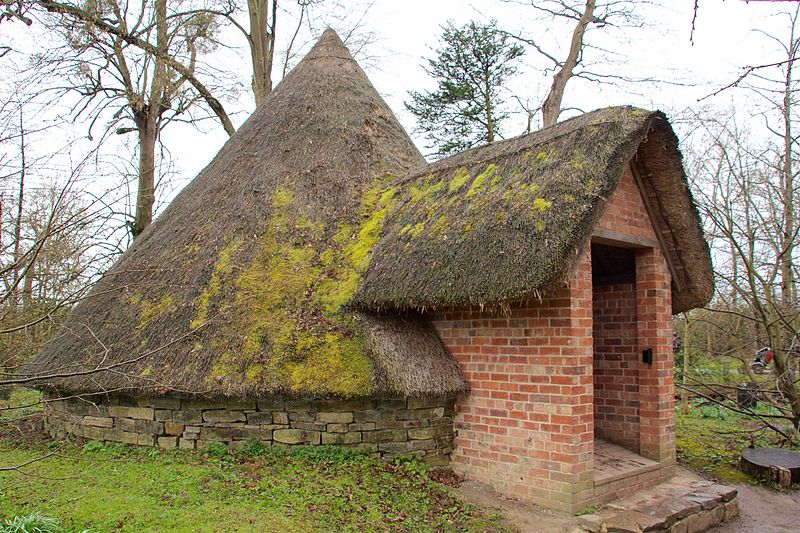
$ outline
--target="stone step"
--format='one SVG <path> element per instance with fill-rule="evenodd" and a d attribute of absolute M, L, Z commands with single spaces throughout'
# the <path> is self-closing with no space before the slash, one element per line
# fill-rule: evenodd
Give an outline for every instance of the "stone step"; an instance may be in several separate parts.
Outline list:
<path fill-rule="evenodd" d="M 682 473 L 652 488 L 614 502 L 603 507 L 595 513 L 579 517 L 580 524 L 588 531 L 599 533 L 643 533 L 647 532 L 670 533 L 692 533 L 701 532 L 732 519 L 738 515 L 737 491 L 730 487 L 697 478 L 686 473 Z"/>

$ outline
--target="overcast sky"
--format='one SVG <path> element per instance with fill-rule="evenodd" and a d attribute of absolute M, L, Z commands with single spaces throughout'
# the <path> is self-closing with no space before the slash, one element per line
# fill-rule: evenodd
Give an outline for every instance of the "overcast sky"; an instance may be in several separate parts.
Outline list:
<path fill-rule="evenodd" d="M 719 108 L 737 107 L 745 117 L 757 110 L 758 102 L 743 91 L 731 90 L 697 103 L 700 99 L 735 80 L 744 66 L 767 63 L 781 59 L 778 45 L 768 37 L 788 38 L 788 20 L 785 13 L 794 9 L 798 3 L 730 0 L 701 0 L 693 43 L 690 39 L 694 0 L 654 0 L 638 3 L 637 12 L 641 22 L 637 27 L 593 29 L 586 36 L 593 48 L 587 51 L 585 59 L 593 71 L 606 75 L 657 80 L 650 83 L 621 82 L 601 85 L 581 80 L 572 80 L 566 90 L 565 107 L 574 108 L 563 116 L 610 105 L 631 104 L 652 109 L 660 109 L 675 117 L 687 108 L 708 105 Z M 413 117 L 402 107 L 409 91 L 434 87 L 423 69 L 425 59 L 433 57 L 442 26 L 451 20 L 458 25 L 474 20 L 486 22 L 495 17 L 500 27 L 535 39 L 560 58 L 564 56 L 572 27 L 538 19 L 526 0 L 514 3 L 497 0 L 466 1 L 460 0 L 341 0 L 339 9 L 319 8 L 300 36 L 305 52 L 329 22 L 343 34 L 360 20 L 359 35 L 371 34 L 370 43 L 356 54 L 376 87 L 410 133 L 414 127 Z M 170 151 L 178 173 L 175 184 L 184 184 L 208 163 L 227 138 L 221 128 L 208 121 L 200 132 L 188 126 L 167 128 L 162 139 Z M 507 91 L 537 106 L 545 95 L 552 76 L 548 63 L 529 50 L 516 78 L 508 83 Z M 246 89 L 249 55 L 240 38 L 233 33 L 229 41 L 236 46 L 218 51 L 219 64 L 234 65 L 244 89 L 236 100 L 225 103 L 238 127 L 253 110 L 252 96 Z M 11 42 L 20 48 L 40 46 L 40 39 L 31 44 L 27 37 L 36 33 L 17 24 L 0 26 L 0 43 Z M 281 13 L 279 36 L 281 51 L 294 24 L 289 13 Z M 504 132 L 508 137 L 523 132 L 524 117 L 520 114 L 506 125 Z M 413 137 L 425 154 L 423 138 Z M 85 135 L 84 126 L 77 126 L 77 136 Z M 132 159 L 132 154 L 121 150 L 118 155 Z"/>
<path fill-rule="evenodd" d="M 642 79 L 657 79 L 654 83 L 620 83 L 600 85 L 580 80 L 570 81 L 564 105 L 586 111 L 609 105 L 631 104 L 674 114 L 688 107 L 700 107 L 698 100 L 736 79 L 743 67 L 781 59 L 777 45 L 759 30 L 784 39 L 788 34 L 786 13 L 795 7 L 795 2 L 747 2 L 736 0 L 702 0 L 692 43 L 691 37 L 693 0 L 657 0 L 650 5 L 641 5 L 637 10 L 642 26 L 592 30 L 588 35 L 589 42 L 605 51 L 589 50 L 586 57 L 596 72 Z M 471 20 L 497 19 L 500 26 L 514 32 L 539 39 L 557 54 L 565 52 L 572 27 L 536 20 L 536 13 L 522 2 L 443 0 L 375 0 L 365 14 L 366 2 L 348 0 L 353 15 L 337 27 L 343 33 L 356 18 L 362 20 L 362 29 L 373 33 L 372 41 L 358 56 L 372 81 L 409 131 L 414 129 L 414 118 L 402 107 L 409 91 L 434 87 L 423 69 L 425 59 L 434 57 L 442 25 L 450 21 L 460 25 Z M 529 51 L 517 77 L 509 83 L 509 91 L 536 104 L 544 97 L 552 76 L 548 63 Z M 735 105 L 746 112 L 753 100 L 735 91 L 726 91 L 717 96 L 703 100 L 702 104 L 723 107 Z M 196 154 L 198 149 L 210 157 L 226 138 L 217 128 L 193 141 L 188 149 Z M 171 141 L 182 170 L 192 175 L 203 166 L 200 159 L 186 160 L 177 144 Z M 507 135 L 522 133 L 524 119 L 521 113 L 504 128 Z M 239 103 L 238 125 L 253 107 L 246 92 Z M 324 15 L 313 18 L 314 32 L 321 32 L 326 21 Z M 415 140 L 424 152 L 424 140 L 415 135 Z"/>

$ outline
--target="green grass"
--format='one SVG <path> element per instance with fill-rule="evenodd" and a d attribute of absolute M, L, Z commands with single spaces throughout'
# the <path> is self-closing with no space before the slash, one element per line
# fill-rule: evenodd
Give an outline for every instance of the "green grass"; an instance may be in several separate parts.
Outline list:
<path fill-rule="evenodd" d="M 779 445 L 777 435 L 769 431 L 754 433 L 742 432 L 759 427 L 755 419 L 734 412 L 717 405 L 707 405 L 697 402 L 686 416 L 682 414 L 679 405 L 676 411 L 676 434 L 677 456 L 680 462 L 697 471 L 720 480 L 733 483 L 744 482 L 772 486 L 769 482 L 754 478 L 739 470 L 738 465 L 742 450 L 751 445 L 751 436 L 755 446 L 772 447 Z"/>
<path fill-rule="evenodd" d="M 41 411 L 44 408 L 41 402 L 42 396 L 40 392 L 32 389 L 22 388 L 15 388 L 8 399 L 0 399 L 0 421 L 5 420 L 11 420 L 33 413 Z"/>
<path fill-rule="evenodd" d="M 0 440 L 0 466 L 19 464 L 55 451 L 54 455 L 35 462 L 22 473 L 0 472 L 0 519 L 39 513 L 53 518 L 69 531 L 88 529 L 95 531 L 362 531 L 484 531 L 501 529 L 498 515 L 487 515 L 453 497 L 444 487 L 428 480 L 425 466 L 415 461 L 386 463 L 344 448 L 265 448 L 253 443 L 235 455 L 218 446 L 208 453 L 147 449 L 91 442 L 82 447 L 67 445 L 59 448 L 57 443 L 23 444 Z"/>

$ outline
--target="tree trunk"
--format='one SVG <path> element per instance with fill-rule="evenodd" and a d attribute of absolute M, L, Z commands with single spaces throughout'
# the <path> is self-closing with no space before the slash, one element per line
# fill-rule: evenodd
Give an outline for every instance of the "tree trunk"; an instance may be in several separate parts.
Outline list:
<path fill-rule="evenodd" d="M 160 53 L 158 57 L 154 58 L 154 72 L 147 104 L 139 110 L 134 110 L 134 117 L 139 137 L 139 174 L 135 215 L 131 231 L 135 240 L 152 222 L 155 199 L 155 148 L 159 133 L 159 120 L 168 105 L 164 92 L 168 82 L 166 62 L 160 58 L 166 55 L 169 38 L 168 34 L 166 0 L 156 0 L 156 24 L 157 36 L 156 45 Z"/>
<path fill-rule="evenodd" d="M 574 69 L 578 65 L 583 46 L 583 39 L 588 24 L 592 21 L 596 0 L 586 0 L 585 9 L 574 29 L 568 55 L 558 72 L 554 76 L 551 88 L 542 106 L 543 122 L 544 127 L 552 126 L 557 123 L 567 82 L 572 77 Z"/>
<path fill-rule="evenodd" d="M 495 127 L 493 117 L 493 109 L 490 94 L 490 88 L 488 80 L 488 73 L 485 73 L 486 75 L 484 86 L 484 104 L 486 116 L 487 139 L 487 143 L 490 144 L 494 142 L 495 133 L 494 130 Z"/>
<path fill-rule="evenodd" d="M 19 123 L 20 129 L 20 159 L 21 163 L 18 186 L 18 199 L 17 214 L 14 227 L 13 258 L 14 264 L 12 279 L 12 288 L 11 303 L 16 309 L 19 305 L 19 288 L 20 278 L 24 269 L 20 263 L 22 258 L 21 235 L 22 221 L 24 210 L 24 201 L 26 170 L 27 163 L 26 157 L 25 132 L 22 111 L 20 111 Z"/>
<path fill-rule="evenodd" d="M 151 113 L 145 112 L 141 120 L 137 121 L 139 152 L 139 171 L 136 206 L 134 220 L 131 230 L 132 235 L 135 240 L 152 222 L 153 210 L 155 202 L 155 146 L 157 138 L 154 121 L 150 121 Z"/>
<path fill-rule="evenodd" d="M 792 149 L 793 144 L 791 111 L 792 107 L 792 63 L 786 65 L 783 106 L 782 110 L 784 125 L 783 167 L 781 171 L 783 175 L 782 184 L 782 198 L 784 213 L 784 224 L 781 242 L 782 247 L 781 266 L 781 300 L 785 312 L 792 313 L 795 303 L 795 285 L 793 263 L 793 256 L 795 233 L 794 179 L 793 172 Z"/>
<path fill-rule="evenodd" d="M 257 105 L 272 91 L 272 81 L 271 76 L 274 54 L 274 46 L 277 0 L 272 0 L 271 25 L 269 8 L 271 0 L 248 0 L 248 10 L 250 26 L 249 42 L 253 69 L 252 88 L 256 104 Z"/>
<path fill-rule="evenodd" d="M 690 355 L 688 349 L 690 331 L 689 312 L 684 312 L 684 326 L 683 349 L 683 368 L 682 381 L 683 387 L 681 393 L 681 397 L 682 413 L 686 416 L 689 412 L 689 392 L 687 388 L 689 384 L 688 379 L 688 375 L 690 367 Z"/>

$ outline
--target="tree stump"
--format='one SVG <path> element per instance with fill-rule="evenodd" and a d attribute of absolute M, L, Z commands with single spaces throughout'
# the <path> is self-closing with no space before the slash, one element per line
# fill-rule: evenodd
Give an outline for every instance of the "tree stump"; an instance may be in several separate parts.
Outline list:
<path fill-rule="evenodd" d="M 742 453 L 740 468 L 744 471 L 755 476 L 765 475 L 777 482 L 784 487 L 790 487 L 792 483 L 800 483 L 800 453 L 778 448 L 746 448 Z"/>

